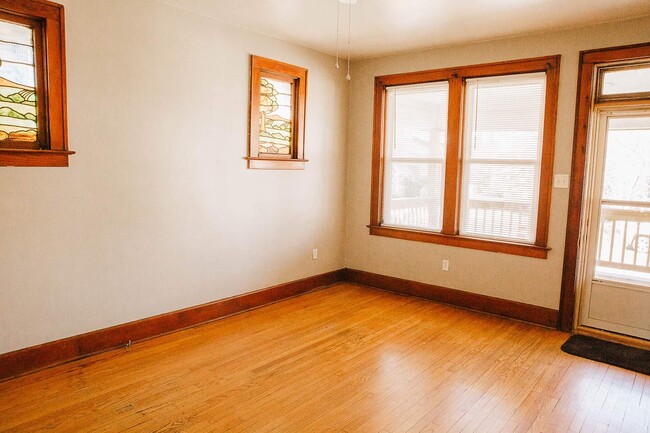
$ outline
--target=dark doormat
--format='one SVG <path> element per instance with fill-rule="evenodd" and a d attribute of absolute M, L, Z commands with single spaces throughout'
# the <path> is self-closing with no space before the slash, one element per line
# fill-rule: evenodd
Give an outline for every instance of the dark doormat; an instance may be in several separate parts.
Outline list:
<path fill-rule="evenodd" d="M 564 352 L 581 357 L 605 363 L 648 375 L 650 375 L 650 351 L 610 342 L 586 336 L 576 334 L 571 336 L 561 347 Z"/>

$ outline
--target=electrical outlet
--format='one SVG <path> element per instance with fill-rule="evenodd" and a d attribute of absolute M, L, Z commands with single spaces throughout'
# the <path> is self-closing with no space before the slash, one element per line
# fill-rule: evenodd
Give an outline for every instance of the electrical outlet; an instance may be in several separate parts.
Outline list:
<path fill-rule="evenodd" d="M 449 271 L 449 260 L 443 260 L 442 263 L 442 270 L 445 271 Z"/>
<path fill-rule="evenodd" d="M 318 251 L 317 249 L 313 249 L 312 252 L 312 259 L 315 260 L 318 258 Z"/>

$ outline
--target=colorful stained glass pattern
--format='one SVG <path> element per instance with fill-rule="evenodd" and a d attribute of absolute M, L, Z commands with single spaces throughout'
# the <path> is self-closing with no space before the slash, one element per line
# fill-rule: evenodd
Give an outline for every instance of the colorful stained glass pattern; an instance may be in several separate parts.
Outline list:
<path fill-rule="evenodd" d="M 7 140 L 29 142 L 35 142 L 37 138 L 37 121 L 33 33 L 31 28 L 3 21 L 0 21 L 0 141 Z"/>
<path fill-rule="evenodd" d="M 292 115 L 292 83 L 288 82 L 271 79 L 266 77 L 261 77 L 260 100 L 260 119 L 259 142 L 258 152 L 261 154 L 268 154 L 291 155 L 292 130 L 292 125 L 291 121 Z"/>

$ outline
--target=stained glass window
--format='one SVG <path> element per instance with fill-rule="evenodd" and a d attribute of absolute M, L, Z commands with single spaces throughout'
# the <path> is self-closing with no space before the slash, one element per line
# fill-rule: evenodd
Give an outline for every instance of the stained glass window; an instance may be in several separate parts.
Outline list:
<path fill-rule="evenodd" d="M 261 77 L 260 82 L 260 109 L 259 154 L 270 154 L 291 155 L 292 131 L 292 83 L 267 77 Z"/>
<path fill-rule="evenodd" d="M 307 88 L 307 69 L 274 60 L 251 55 L 249 136 L 248 161 L 248 168 L 258 169 L 303 170 L 307 161 L 304 157 L 305 126 L 305 111 Z"/>
<path fill-rule="evenodd" d="M 7 140 L 16 142 L 37 142 L 37 121 L 35 63 L 33 31 L 30 27 L 0 20 L 0 142 Z"/>

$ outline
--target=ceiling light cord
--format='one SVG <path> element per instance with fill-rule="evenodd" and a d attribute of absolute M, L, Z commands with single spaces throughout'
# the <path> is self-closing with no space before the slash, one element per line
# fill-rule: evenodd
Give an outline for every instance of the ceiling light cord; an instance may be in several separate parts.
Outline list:
<path fill-rule="evenodd" d="M 337 17 L 336 38 L 336 61 L 335 66 L 338 70 L 339 68 L 339 38 L 340 16 L 340 1 L 336 0 L 337 4 Z"/>
<path fill-rule="evenodd" d="M 348 5 L 348 37 L 347 58 L 347 73 L 346 78 L 347 80 L 351 80 L 350 69 L 350 59 L 351 37 L 351 20 L 352 0 Z"/>

